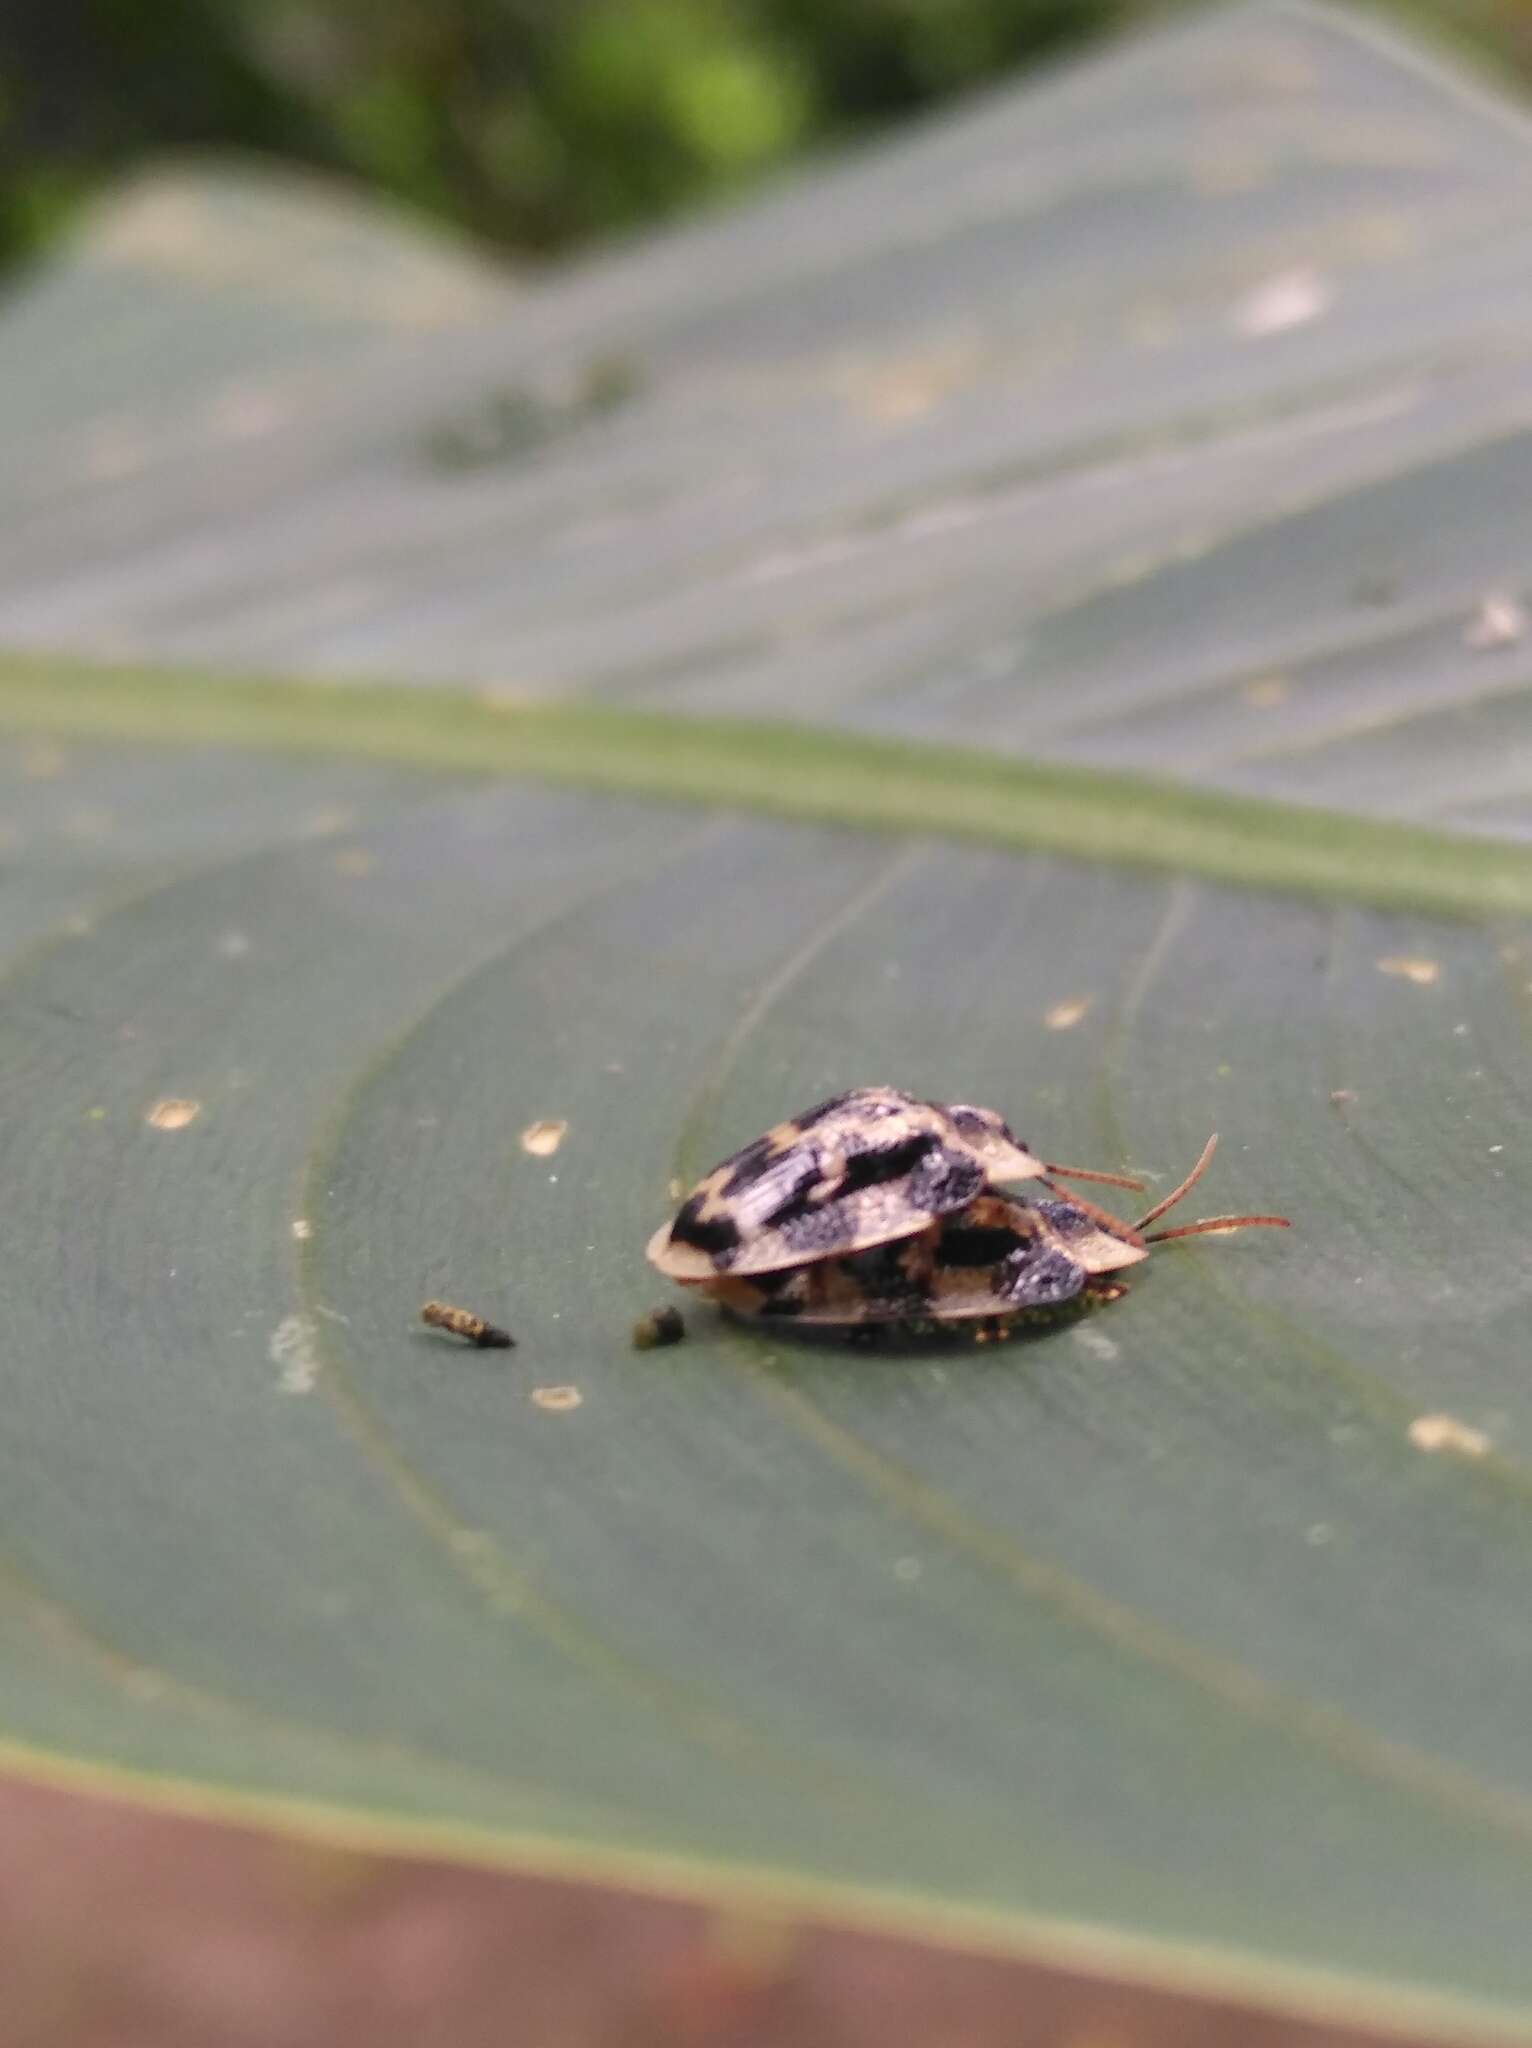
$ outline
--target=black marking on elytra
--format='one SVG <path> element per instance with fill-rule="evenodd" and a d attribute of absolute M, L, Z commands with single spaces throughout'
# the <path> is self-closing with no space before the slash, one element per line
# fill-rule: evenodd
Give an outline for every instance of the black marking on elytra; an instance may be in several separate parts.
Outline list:
<path fill-rule="evenodd" d="M 1029 1248 L 1033 1241 L 1004 1226 L 956 1224 L 944 1228 L 940 1242 L 939 1254 L 942 1265 L 949 1268 L 982 1268 L 995 1266 Z"/>
<path fill-rule="evenodd" d="M 850 1234 L 846 1212 L 841 1204 L 833 1201 L 817 1206 L 804 1201 L 798 1213 L 787 1216 L 774 1226 L 787 1250 L 805 1259 L 811 1259 L 844 1250 Z"/>
<path fill-rule="evenodd" d="M 1043 1199 L 1032 1204 L 1051 1226 L 1053 1233 L 1067 1243 L 1095 1237 L 1107 1227 L 1099 1219 L 1086 1213 L 1067 1200 Z M 1126 1233 L 1131 1227 L 1121 1223 L 1118 1228 Z M 1133 1242 L 1129 1236 L 1125 1241 Z"/>
<path fill-rule="evenodd" d="M 1053 1248 L 1035 1246 L 1015 1252 L 1008 1260 L 996 1283 L 996 1296 L 1013 1307 L 1052 1307 L 1068 1301 L 1080 1293 L 1086 1278 L 1085 1270 L 1065 1253 Z"/>
<path fill-rule="evenodd" d="M 726 1197 L 736 1195 L 752 1185 L 766 1172 L 774 1160 L 783 1156 L 773 1145 L 770 1137 L 761 1137 L 742 1149 L 729 1163 L 731 1168 L 728 1179 L 723 1183 L 722 1194 Z"/>
<path fill-rule="evenodd" d="M 906 1248 L 901 1242 L 871 1247 L 847 1256 L 841 1261 L 842 1269 L 855 1280 L 869 1298 L 881 1304 L 908 1304 L 913 1307 L 925 1303 L 924 1288 L 910 1275 L 904 1262 Z"/>
<path fill-rule="evenodd" d="M 728 1216 L 705 1218 L 700 1214 L 705 1197 L 694 1195 L 683 1204 L 672 1226 L 671 1235 L 673 1240 L 693 1246 L 723 1264 L 737 1250 L 740 1242 L 740 1232 L 734 1220 Z"/>
<path fill-rule="evenodd" d="M 816 1190 L 822 1190 L 824 1182 L 819 1160 L 812 1147 L 796 1146 L 789 1153 L 783 1154 L 758 1178 L 750 1199 L 742 1205 L 744 1218 L 751 1228 L 779 1226 L 807 1212 L 812 1206 L 812 1198 Z"/>
<path fill-rule="evenodd" d="M 939 1139 L 927 1138 L 925 1153 L 911 1168 L 907 1193 L 911 1207 L 928 1216 L 944 1215 L 963 1207 L 982 1193 L 986 1178 L 982 1165 L 969 1155 L 941 1143 Z"/>
<path fill-rule="evenodd" d="M 964 1136 L 971 1138 L 999 1137 L 1012 1144 L 1017 1143 L 1007 1123 L 994 1112 L 975 1105 L 965 1104 L 935 1105 Z"/>
<path fill-rule="evenodd" d="M 930 1132 L 918 1132 L 891 1145 L 872 1145 L 852 1152 L 846 1157 L 839 1192 L 848 1193 L 902 1179 L 916 1171 L 939 1140 Z"/>

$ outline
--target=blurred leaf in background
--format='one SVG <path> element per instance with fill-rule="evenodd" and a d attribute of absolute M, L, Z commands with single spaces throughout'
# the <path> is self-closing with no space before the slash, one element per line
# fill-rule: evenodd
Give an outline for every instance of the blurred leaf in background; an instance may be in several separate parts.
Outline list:
<path fill-rule="evenodd" d="M 392 197 L 512 249 L 542 251 L 666 212 L 733 187 L 811 145 L 851 136 L 1127 22 L 1174 11 L 1188 0 L 152 0 L 83 0 L 66 14 L 40 0 L 12 0 L 0 17 L 0 264 L 44 246 L 88 192 L 152 152 L 224 145 L 283 156 L 364 180 Z M 1517 0 L 1397 0 L 1396 12 L 1525 72 L 1532 68 L 1532 11 Z"/>
<path fill-rule="evenodd" d="M 402 200 L 515 249 L 544 249 L 674 208 L 731 186 L 817 140 L 860 130 L 1128 18 L 1156 11 L 1151 0 L 615 0 L 153 0 L 84 0 L 66 17 L 40 0 L 14 0 L 0 19 L 0 262 L 41 247 L 84 194 L 149 152 L 220 144 L 283 155 L 366 180 Z"/>

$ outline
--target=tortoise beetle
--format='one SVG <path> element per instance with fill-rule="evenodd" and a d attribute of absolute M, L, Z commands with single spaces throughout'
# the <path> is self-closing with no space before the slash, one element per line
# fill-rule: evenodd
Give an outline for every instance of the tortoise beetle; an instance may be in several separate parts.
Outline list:
<path fill-rule="evenodd" d="M 970 1104 L 936 1104 L 890 1087 L 862 1087 L 843 1093 L 777 1125 L 711 1170 L 649 1242 L 647 1256 L 667 1276 L 684 1283 L 784 1272 L 810 1262 L 841 1258 L 917 1236 L 939 1219 L 963 1209 L 991 1185 L 1058 1174 L 1138 1190 L 1143 1184 L 1123 1176 L 1045 1163 L 1018 1141 L 998 1113 Z"/>
<path fill-rule="evenodd" d="M 1024 1201 L 989 1192 L 908 1237 L 747 1277 L 731 1273 L 689 1283 L 738 1316 L 792 1320 L 797 1326 L 841 1328 L 899 1327 L 914 1331 L 954 1324 L 976 1324 L 978 1335 L 1005 1334 L 1022 1322 L 1122 1297 L 1127 1289 L 1114 1276 L 1149 1257 L 1150 1246 L 1173 1239 L 1261 1226 L 1289 1227 L 1286 1217 L 1251 1214 L 1216 1216 L 1151 1234 L 1146 1227 L 1182 1200 L 1206 1171 L 1217 1142 L 1216 1133 L 1185 1180 L 1133 1224 L 1051 1186 L 1048 1197 Z"/>

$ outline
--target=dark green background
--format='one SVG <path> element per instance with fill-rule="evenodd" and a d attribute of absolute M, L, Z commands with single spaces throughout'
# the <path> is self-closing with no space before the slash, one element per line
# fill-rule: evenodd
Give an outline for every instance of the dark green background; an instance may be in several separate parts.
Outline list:
<path fill-rule="evenodd" d="M 515 251 L 548 250 L 726 189 L 816 143 L 848 136 L 1128 22 L 1173 11 L 1179 0 L 73 0 L 12 0 L 0 13 L 0 265 L 45 244 L 89 192 L 146 154 L 166 148 L 229 146 L 278 155 L 343 173 Z M 1532 10 L 1517 0 L 1404 0 L 1392 9 L 1523 75 L 1532 70 Z"/>

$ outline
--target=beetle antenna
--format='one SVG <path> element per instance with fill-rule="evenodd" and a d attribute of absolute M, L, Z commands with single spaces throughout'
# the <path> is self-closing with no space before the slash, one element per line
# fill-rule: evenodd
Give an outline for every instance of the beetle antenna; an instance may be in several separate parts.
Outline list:
<path fill-rule="evenodd" d="M 1044 1173 L 1113 1186 L 1135 1192 L 1142 1192 L 1144 1187 L 1142 1180 L 1096 1170 L 1084 1169 L 1044 1161 Z"/>
<path fill-rule="evenodd" d="M 1215 1217 L 1147 1235 L 1145 1241 L 1151 1244 L 1201 1234 L 1212 1234 L 1259 1226 L 1290 1227 L 1290 1219 L 1275 1215 L 1237 1215 Z"/>
<path fill-rule="evenodd" d="M 1212 1234 L 1249 1227 L 1290 1227 L 1289 1219 L 1280 1216 L 1252 1214 L 1214 1217 L 1146 1235 L 1145 1242 L 1154 1243 L 1201 1234 Z M 1218 1142 L 1216 1133 L 1211 1136 L 1193 1169 L 1174 1191 L 1149 1210 L 1134 1227 L 1139 1232 L 1182 1200 L 1205 1173 Z"/>
<path fill-rule="evenodd" d="M 1147 1211 L 1133 1227 L 1140 1231 L 1183 1199 L 1205 1173 L 1218 1142 L 1218 1136 L 1215 1132 L 1207 1142 L 1195 1166 L 1182 1182 L 1167 1196 Z"/>
<path fill-rule="evenodd" d="M 1141 1242 L 1137 1227 L 1128 1223 L 1122 1218 L 1098 1206 L 1074 1190 L 1061 1187 L 1045 1178 L 1040 1182 L 1050 1193 L 1064 1202 L 1072 1209 L 1084 1214 L 1111 1234 L 1125 1241 L 1136 1243 Z"/>

